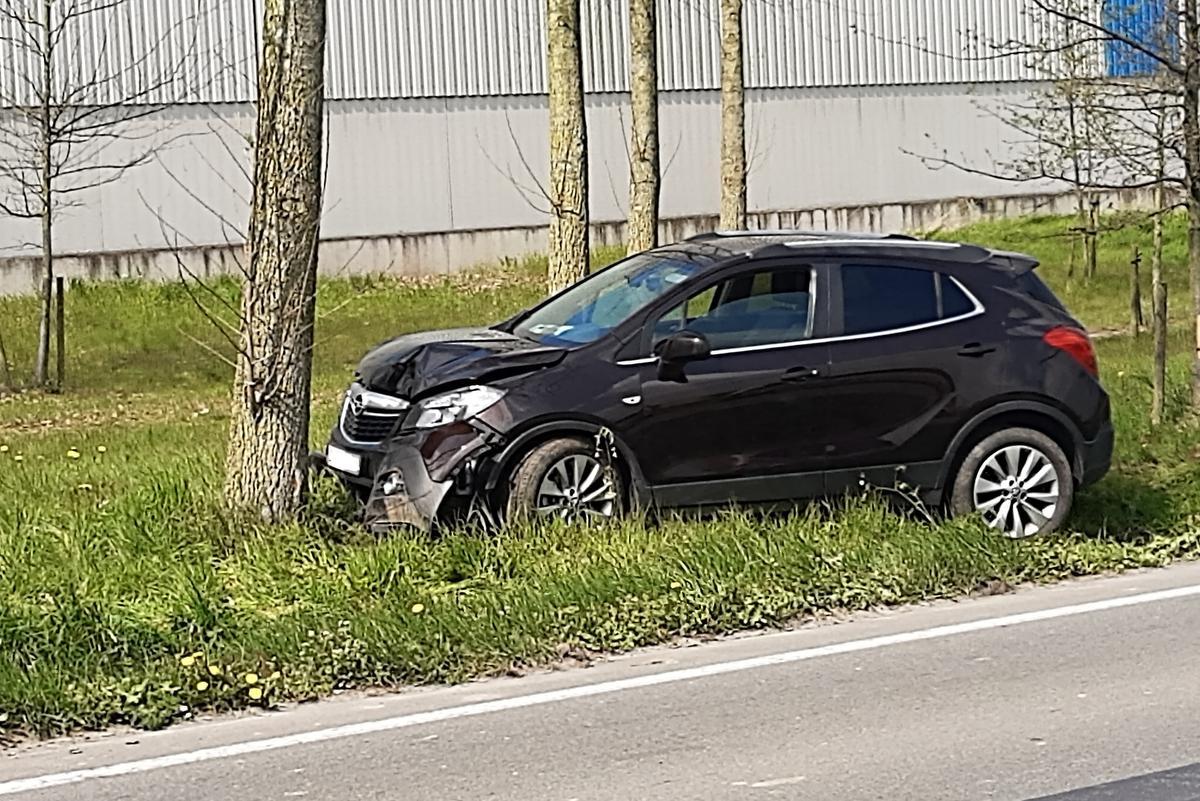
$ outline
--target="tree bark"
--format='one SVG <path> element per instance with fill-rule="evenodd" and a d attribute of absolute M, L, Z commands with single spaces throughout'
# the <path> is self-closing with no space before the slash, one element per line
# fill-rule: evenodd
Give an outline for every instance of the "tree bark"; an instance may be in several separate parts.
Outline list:
<path fill-rule="evenodd" d="M 14 385 L 12 380 L 11 369 L 9 364 L 7 351 L 5 345 L 2 331 L 0 331 L 0 388 L 5 389 L 12 389 Z"/>
<path fill-rule="evenodd" d="M 1140 272 L 1142 258 L 1141 249 L 1135 246 L 1131 260 L 1130 312 L 1131 316 L 1131 330 L 1135 339 L 1140 337 L 1144 321 L 1142 309 L 1142 302 Z"/>
<path fill-rule="evenodd" d="M 255 150 L 254 186 L 249 227 L 248 264 L 242 304 L 241 338 L 234 386 L 225 489 L 226 504 L 233 510 L 252 512 L 271 522 L 286 521 L 299 511 L 306 489 L 312 352 L 318 246 L 322 197 L 322 151 L 326 10 L 324 0 L 265 0 Z"/>
<path fill-rule="evenodd" d="M 1166 170 L 1166 150 L 1164 120 L 1160 114 L 1157 126 L 1157 183 L 1155 187 L 1155 213 L 1153 226 L 1152 279 L 1152 331 L 1154 355 L 1152 379 L 1152 394 L 1151 423 L 1156 426 L 1163 424 L 1165 412 L 1168 320 L 1167 289 L 1163 276 L 1164 219 L 1166 211 L 1166 187 L 1164 179 Z"/>
<path fill-rule="evenodd" d="M 660 147 L 658 120 L 657 0 L 630 0 L 632 133 L 630 150 L 631 172 L 630 212 L 628 230 L 628 253 L 637 253 L 657 246 L 660 199 Z"/>
<path fill-rule="evenodd" d="M 55 43 L 53 36 L 53 0 L 43 0 L 41 27 L 42 38 L 40 55 L 42 71 L 41 104 L 39 122 L 41 142 L 40 185 L 40 211 L 42 234 L 42 287 L 38 345 L 36 353 L 34 383 L 41 388 L 49 385 L 54 276 L 53 225 L 53 157 L 52 148 L 54 140 L 52 109 L 54 73 Z"/>
<path fill-rule="evenodd" d="M 587 275 L 589 260 L 589 229 L 587 140 L 580 35 L 580 0 L 548 0 L 548 58 L 550 137 L 550 182 L 549 191 L 552 214 L 549 235 L 549 258 L 548 281 L 550 291 L 555 293 Z"/>
<path fill-rule="evenodd" d="M 742 23 L 743 0 L 721 0 L 721 77 L 722 123 L 721 180 L 722 187 L 720 225 L 723 230 L 742 230 L 746 228 L 747 206 L 747 160 L 745 136 L 745 98 Z"/>
<path fill-rule="evenodd" d="M 1191 401 L 1193 409 L 1200 409 L 1200 11 L 1197 7 L 1197 0 L 1183 0 L 1185 72 L 1183 94 L 1185 162 L 1187 182 L 1187 203 L 1189 222 L 1189 254 L 1188 259 L 1190 291 L 1192 303 L 1191 325 L 1192 339 Z"/>

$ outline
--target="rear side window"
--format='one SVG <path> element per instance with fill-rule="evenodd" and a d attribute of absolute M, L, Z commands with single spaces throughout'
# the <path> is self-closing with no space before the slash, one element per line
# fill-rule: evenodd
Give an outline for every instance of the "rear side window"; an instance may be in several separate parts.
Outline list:
<path fill-rule="evenodd" d="M 851 335 L 881 332 L 939 321 L 937 273 L 911 268 L 859 265 L 844 265 L 841 269 L 844 307 L 843 312 L 844 334 Z"/>
<path fill-rule="evenodd" d="M 940 273 L 938 279 L 940 283 L 941 313 L 943 319 L 951 319 L 968 314 L 975 310 L 975 305 L 955 281 Z"/>

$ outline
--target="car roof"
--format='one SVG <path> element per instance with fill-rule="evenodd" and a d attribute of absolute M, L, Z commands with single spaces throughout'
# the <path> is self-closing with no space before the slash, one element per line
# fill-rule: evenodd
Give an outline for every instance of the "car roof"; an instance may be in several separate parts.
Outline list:
<path fill-rule="evenodd" d="M 842 256 L 912 258 L 968 265 L 984 265 L 1015 273 L 1027 272 L 1037 267 L 1037 260 L 1027 255 L 1003 251 L 995 251 L 975 244 L 927 240 L 900 233 L 853 233 L 829 231 L 783 230 L 717 231 L 695 236 L 669 247 L 705 255 L 715 260 L 723 260 L 736 257 L 759 258 L 792 255 L 801 252 L 811 255 L 838 255 Z"/>

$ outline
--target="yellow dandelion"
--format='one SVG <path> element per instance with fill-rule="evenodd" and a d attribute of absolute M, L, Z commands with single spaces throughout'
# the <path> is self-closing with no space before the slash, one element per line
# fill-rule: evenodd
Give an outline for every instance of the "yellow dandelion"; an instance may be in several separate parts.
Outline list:
<path fill-rule="evenodd" d="M 417 603 L 412 606 L 411 610 L 413 614 L 420 614 L 425 611 L 425 607 L 422 603 Z"/>
<path fill-rule="evenodd" d="M 209 689 L 209 683 L 203 680 L 196 683 L 196 689 L 199 691 L 203 691 Z"/>
<path fill-rule="evenodd" d="M 222 669 L 219 665 L 211 664 L 208 667 L 209 673 L 213 676 L 219 676 L 223 673 Z"/>
<path fill-rule="evenodd" d="M 68 458 L 75 460 L 81 458 L 81 454 L 77 449 L 71 448 L 66 454 Z"/>
<path fill-rule="evenodd" d="M 261 700 L 263 696 L 263 692 L 262 688 L 258 687 L 253 687 L 249 689 L 249 695 L 250 699 L 256 701 Z"/>
<path fill-rule="evenodd" d="M 255 673 L 251 672 L 244 675 L 245 682 L 249 685 L 253 685 L 258 683 L 260 677 Z"/>
<path fill-rule="evenodd" d="M 193 667 L 196 662 L 194 656 L 189 655 L 184 657 L 180 660 L 183 667 L 188 668 Z"/>
<path fill-rule="evenodd" d="M 14 461 L 17 462 L 23 462 L 24 460 L 24 456 L 20 454 L 18 454 L 14 456 Z"/>
<path fill-rule="evenodd" d="M 106 446 L 102 445 L 98 446 L 97 447 L 97 452 L 101 454 L 105 454 L 108 450 Z"/>
<path fill-rule="evenodd" d="M 8 445 L 0 445 L 0 453 L 8 453 L 10 449 Z"/>

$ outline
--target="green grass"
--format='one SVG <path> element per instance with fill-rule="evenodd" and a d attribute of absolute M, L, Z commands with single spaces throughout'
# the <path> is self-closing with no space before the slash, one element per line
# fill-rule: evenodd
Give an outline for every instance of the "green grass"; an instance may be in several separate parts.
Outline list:
<path fill-rule="evenodd" d="M 1100 342 L 1101 369 L 1113 397 L 1118 439 L 1116 471 L 1081 497 L 1068 534 L 1026 543 L 1010 543 L 969 520 L 926 526 L 869 496 L 776 517 L 731 512 L 711 520 L 630 521 L 594 532 L 551 526 L 488 536 L 463 530 L 438 539 L 404 533 L 377 540 L 340 520 L 344 500 L 334 487 L 322 483 L 303 522 L 275 528 L 229 519 L 218 507 L 228 370 L 192 340 L 221 345 L 180 287 L 119 284 L 75 289 L 70 296 L 71 384 L 63 397 L 21 392 L 0 400 L 0 728 L 48 734 L 125 722 L 153 728 L 194 712 L 320 696 L 336 688 L 455 681 L 550 661 L 568 652 L 620 650 L 682 636 L 778 625 L 800 616 L 963 594 L 994 582 L 1045 581 L 1200 557 L 1200 436 L 1187 405 L 1187 339 L 1181 326 L 1174 334 L 1168 426 L 1149 427 L 1149 340 L 1120 337 Z M 533 261 L 481 278 L 410 285 L 385 280 L 328 282 L 321 290 L 315 440 L 321 440 L 351 366 L 370 343 L 404 331 L 498 320 L 540 296 L 540 263 Z M 974 226 L 959 237 L 1036 252 L 1047 261 L 1043 273 L 1091 326 L 1121 326 L 1126 302 L 1125 252 L 1141 234 L 1124 230 L 1105 239 L 1098 278 L 1066 284 L 1061 219 Z M 0 325 L 20 364 L 29 358 L 29 341 L 13 342 L 35 316 L 32 300 L 0 300 Z M 1180 229 L 1172 222 L 1171 281 L 1182 289 Z"/>

